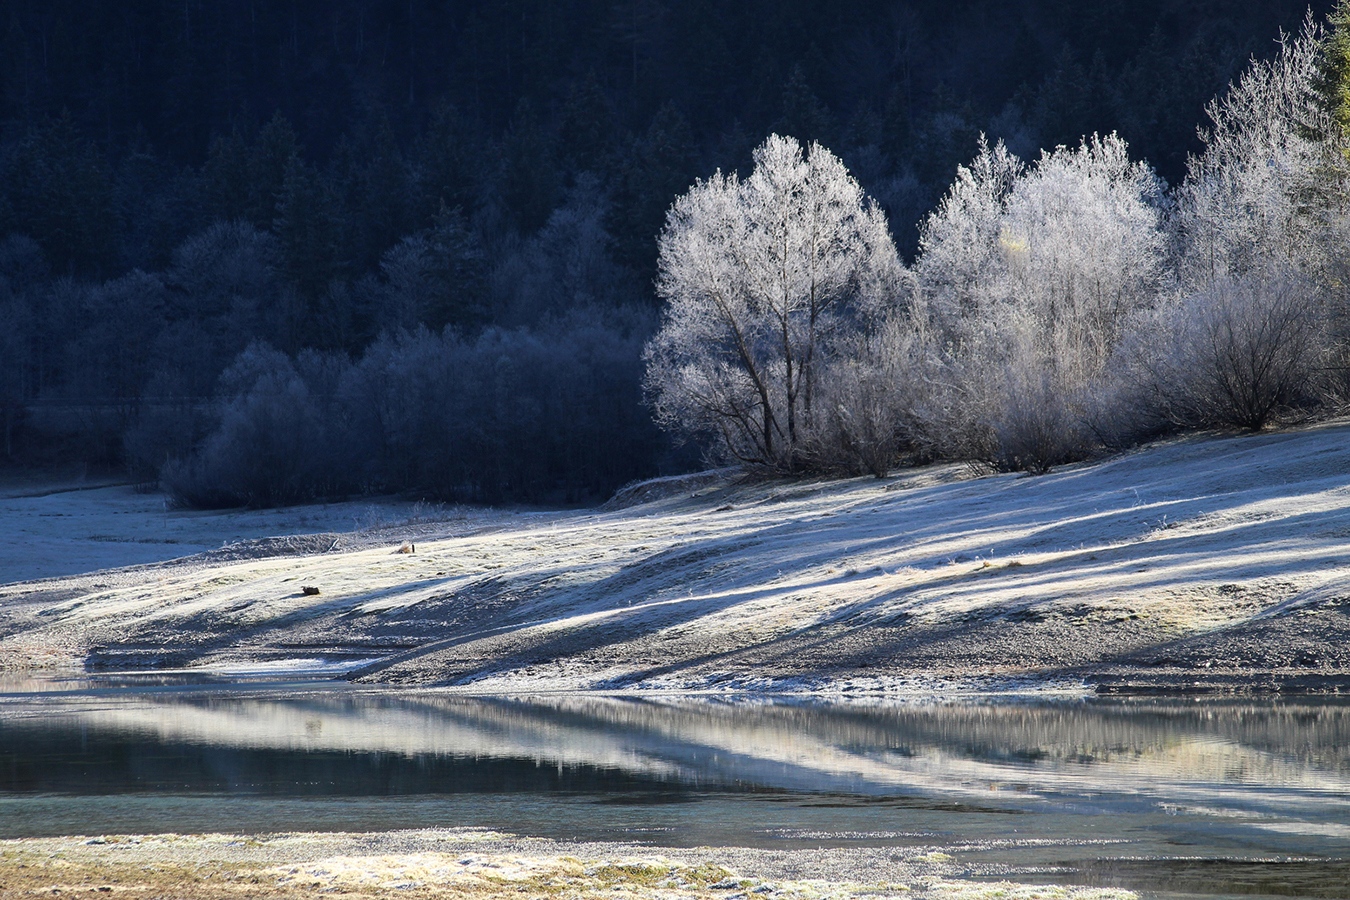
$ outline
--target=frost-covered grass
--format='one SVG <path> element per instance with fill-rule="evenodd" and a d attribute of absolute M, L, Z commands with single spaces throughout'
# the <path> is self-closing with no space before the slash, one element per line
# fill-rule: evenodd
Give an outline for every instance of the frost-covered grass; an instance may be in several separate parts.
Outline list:
<path fill-rule="evenodd" d="M 798 691 L 875 694 L 957 685 L 1018 687 L 1026 677 L 1073 687 L 1078 667 L 1109 664 L 1154 649 L 1164 663 L 1182 652 L 1166 646 L 1232 628 L 1302 628 L 1311 643 L 1286 659 L 1275 638 L 1224 647 L 1210 664 L 1226 669 L 1296 667 L 1344 679 L 1342 600 L 1350 594 L 1350 425 L 1335 425 L 1245 437 L 1186 439 L 1036 477 L 1009 474 L 978 477 L 961 465 L 912 470 L 884 480 L 739 483 L 731 478 L 616 511 L 464 513 L 460 519 L 421 525 L 413 553 L 396 553 L 401 536 L 381 532 L 362 549 L 260 558 L 198 558 L 181 564 L 0 588 L 0 649 L 9 660 L 63 658 L 110 667 L 230 667 L 280 659 L 363 660 L 369 679 L 452 684 L 474 691 L 571 690 Z M 281 515 L 331 528 L 337 506 L 230 516 L 260 531 Z M 195 520 L 199 513 L 125 513 L 121 534 Z M 94 493 L 31 499 L 27 517 L 42 520 L 41 502 L 69 510 L 97 499 Z"/>
<path fill-rule="evenodd" d="M 463 509 L 430 504 L 381 499 L 259 510 L 202 511 L 177 509 L 162 492 L 142 492 L 129 485 L 0 483 L 0 517 L 4 538 L 0 543 L 0 584 L 86 573 L 104 569 L 161 562 L 193 554 L 215 551 L 232 544 L 300 534 L 322 533 L 367 534 L 385 529 L 465 517 L 475 514 Z"/>
<path fill-rule="evenodd" d="M 626 898 L 781 898 L 785 900 L 827 900 L 856 897 L 903 897 L 915 900 L 1001 898 L 1008 900 L 1125 900 L 1137 896 L 1130 891 L 997 882 L 975 882 L 953 877 L 952 858 L 942 853 L 875 851 L 814 854 L 830 869 L 817 878 L 779 877 L 755 869 L 774 868 L 773 855 L 731 848 L 671 852 L 624 845 L 569 845 L 471 832 L 398 832 L 370 835 L 162 835 L 43 839 L 0 842 L 0 898 L 91 892 L 131 896 L 164 895 L 212 898 L 313 896 L 316 891 L 363 897 L 450 897 L 478 900 L 507 897 Z"/>

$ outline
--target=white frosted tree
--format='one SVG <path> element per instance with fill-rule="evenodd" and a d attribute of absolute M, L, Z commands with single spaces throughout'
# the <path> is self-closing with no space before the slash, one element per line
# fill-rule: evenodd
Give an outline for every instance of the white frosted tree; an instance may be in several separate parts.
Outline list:
<path fill-rule="evenodd" d="M 1139 392 L 1158 421 L 1178 425 L 1232 426 L 1256 429 L 1315 407 L 1325 393 L 1345 390 L 1343 357 L 1346 334 L 1350 334 L 1350 268 L 1345 251 L 1350 232 L 1347 185 L 1350 181 L 1344 134 L 1325 95 L 1328 34 L 1310 14 L 1298 35 L 1282 35 L 1278 52 L 1269 60 L 1255 60 L 1226 93 L 1206 107 L 1212 126 L 1201 132 L 1205 151 L 1190 160 L 1186 179 L 1177 192 L 1176 232 L 1179 290 L 1141 324 L 1153 333 L 1143 335 L 1124 369 L 1138 373 Z"/>
<path fill-rule="evenodd" d="M 659 240 L 658 293 L 666 303 L 661 327 L 646 348 L 646 389 L 662 426 L 684 435 L 710 437 L 719 456 L 787 472 L 804 464 L 803 450 L 821 418 L 815 399 L 839 340 L 886 316 L 897 300 L 905 275 L 881 211 L 864 193 L 839 159 L 816 143 L 804 151 L 795 139 L 773 135 L 754 152 L 754 171 L 745 179 L 719 173 L 698 182 L 673 204 Z"/>
<path fill-rule="evenodd" d="M 1327 149 L 1317 135 L 1335 132 L 1315 93 L 1324 33 L 1311 15 L 1298 36 L 1283 36 L 1278 53 L 1268 61 L 1255 60 L 1227 93 L 1206 107 L 1212 126 L 1201 133 L 1205 151 L 1190 160 L 1186 179 L 1178 191 L 1177 231 L 1180 243 L 1179 266 L 1183 289 L 1204 291 L 1216 278 L 1242 277 L 1255 270 L 1271 267 L 1305 270 L 1320 263 L 1316 240 L 1318 232 L 1309 217 L 1320 178 L 1327 173 Z"/>
<path fill-rule="evenodd" d="M 1039 364 L 1061 373 L 1065 386 L 1082 387 L 1099 375 L 1110 351 L 1119 340 L 1126 317 L 1154 301 L 1164 276 L 1164 245 L 1161 216 L 1164 192 L 1162 183 L 1145 163 L 1129 161 L 1126 143 L 1114 134 L 1102 138 L 1094 136 L 1072 150 L 1061 147 L 1047 154 L 1015 185 L 1006 204 L 1000 247 L 1009 268 L 1011 293 L 1031 321 Z"/>
<path fill-rule="evenodd" d="M 1058 147 L 1025 169 L 1001 144 L 991 148 L 984 142 L 971 167 L 962 167 L 948 195 L 923 225 L 916 275 L 945 361 L 946 400 L 930 411 L 928 427 L 939 454 L 988 456 L 1001 465 L 1039 470 L 1082 454 L 1088 438 L 1083 412 L 1086 395 L 1098 379 L 1131 314 L 1153 302 L 1164 278 L 1163 187 L 1148 165 L 1129 161 L 1125 142 L 1115 135 L 1088 138 L 1077 148 Z"/>
<path fill-rule="evenodd" d="M 991 148 L 981 134 L 978 153 L 969 166 L 959 166 L 955 180 L 935 211 L 922 224 L 915 274 L 928 311 L 949 340 L 968 339 L 966 331 L 994 301 L 1007 298 L 1007 271 L 1001 245 L 1007 199 L 1025 166 L 1001 141 Z"/>

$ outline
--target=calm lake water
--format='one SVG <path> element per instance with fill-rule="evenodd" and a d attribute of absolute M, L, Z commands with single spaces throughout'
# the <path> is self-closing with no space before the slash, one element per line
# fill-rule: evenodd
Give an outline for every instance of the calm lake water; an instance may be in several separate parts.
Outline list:
<path fill-rule="evenodd" d="M 1125 887 L 1168 896 L 1348 896 L 1350 881 L 1350 702 L 1168 700 L 963 703 L 874 707 L 644 700 L 570 696 L 513 700 L 365 690 L 330 684 L 167 685 L 131 680 L 121 683 L 0 683 L 0 837 L 166 831 L 370 830 L 475 826 L 560 839 L 639 841 L 667 846 L 734 845 L 779 848 L 867 845 L 941 849 L 968 864 L 975 875 Z"/>

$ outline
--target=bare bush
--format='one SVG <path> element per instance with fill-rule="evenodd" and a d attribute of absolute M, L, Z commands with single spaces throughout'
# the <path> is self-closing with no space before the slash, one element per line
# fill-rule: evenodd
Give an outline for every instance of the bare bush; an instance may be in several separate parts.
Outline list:
<path fill-rule="evenodd" d="M 1023 367 L 1006 368 L 997 410 L 991 423 L 995 440 L 993 461 L 999 468 L 1040 474 L 1047 472 L 1054 466 L 1084 458 L 1090 452 L 1092 441 L 1083 419 L 1077 396 L 1065 396 L 1066 386 L 1048 367 Z"/>
<path fill-rule="evenodd" d="M 189 505 L 207 507 L 238 506 L 266 507 L 300 502 L 335 493 L 329 479 L 343 471 L 329 450 L 342 445 L 334 440 L 311 392 L 292 359 L 264 344 L 252 344 L 221 377 L 223 405 L 218 424 L 195 456 L 168 464 L 163 475 L 164 484 L 176 498 Z"/>
<path fill-rule="evenodd" d="M 817 398 L 819 418 L 815 429 L 804 442 L 803 456 L 815 469 L 853 474 L 869 473 L 881 478 L 897 465 L 904 453 L 913 449 L 917 408 L 926 391 L 924 374 L 932 364 L 928 343 L 911 319 L 897 317 L 875 328 L 862 331 L 843 343 L 825 371 Z"/>
<path fill-rule="evenodd" d="M 384 335 L 354 364 L 341 355 L 306 351 L 293 358 L 261 344 L 248 347 L 220 379 L 215 425 L 197 450 L 165 466 L 163 481 L 182 501 L 195 506 L 274 505 L 372 490 L 413 492 L 434 499 L 496 502 L 506 500 L 571 502 L 602 497 L 624 482 L 652 473 L 643 466 L 657 455 L 658 434 L 641 402 L 641 344 L 650 327 L 650 317 L 639 312 L 581 310 L 570 316 L 546 321 L 539 330 L 490 328 L 469 338 L 450 328 L 438 335 L 424 328 Z M 154 418 L 130 436 L 138 453 L 161 453 L 171 437 Z"/>
<path fill-rule="evenodd" d="M 189 456 L 216 423 L 212 405 L 205 399 L 184 392 L 184 381 L 169 372 L 157 372 L 151 379 L 144 392 L 135 417 L 123 433 L 123 461 L 131 478 L 147 488 L 157 484 L 165 467 L 174 461 Z"/>
<path fill-rule="evenodd" d="M 1151 377 L 1145 389 L 1161 417 L 1182 426 L 1238 427 L 1255 430 L 1318 405 L 1330 346 L 1325 315 L 1318 305 L 1312 284 L 1299 274 L 1283 271 L 1251 273 L 1240 278 L 1220 277 L 1205 288 L 1172 304 L 1153 319 L 1158 335 L 1146 349 L 1157 356 L 1140 364 Z"/>

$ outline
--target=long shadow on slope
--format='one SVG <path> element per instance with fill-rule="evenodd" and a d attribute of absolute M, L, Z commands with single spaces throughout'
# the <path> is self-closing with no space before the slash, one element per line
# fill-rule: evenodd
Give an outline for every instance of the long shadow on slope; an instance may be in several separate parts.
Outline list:
<path fill-rule="evenodd" d="M 1163 642 L 1103 660 L 1101 664 L 1141 667 L 1218 668 L 1328 668 L 1350 672 L 1350 598 L 1341 598 L 1278 616 L 1245 619 L 1202 632 Z"/>
<path fill-rule="evenodd" d="M 681 625 L 739 604 L 752 602 L 781 593 L 782 587 L 767 582 L 786 573 L 770 559 L 751 573 L 744 572 L 745 552 L 786 532 L 795 534 L 795 540 L 818 548 L 807 559 L 795 559 L 786 574 L 824 565 L 835 553 L 815 537 L 834 523 L 806 522 L 789 522 L 758 531 L 753 539 L 715 535 L 670 546 L 593 583 L 554 591 L 539 587 L 568 572 L 561 568 L 537 570 L 530 578 L 511 581 L 510 589 L 523 598 L 499 624 L 462 631 L 388 658 L 361 671 L 363 677 L 482 641 L 512 634 L 521 645 L 491 668 L 474 671 L 480 675 L 512 667 L 590 651 L 661 628 Z M 808 592 L 850 580 L 855 576 L 845 574 L 794 585 L 794 590 Z M 679 597 L 683 584 L 699 584 L 699 597 Z M 637 606 L 614 606 L 620 597 L 642 597 Z"/>
<path fill-rule="evenodd" d="M 478 675 L 595 651 L 662 629 L 681 625 L 734 606 L 789 592 L 804 594 L 845 583 L 855 576 L 846 575 L 784 585 L 755 586 L 780 557 L 776 555 L 756 573 L 739 573 L 740 577 L 717 585 L 720 591 L 707 595 L 707 582 L 724 557 L 736 557 L 752 544 L 731 544 L 717 537 L 656 555 L 580 590 L 594 601 L 640 588 L 648 596 L 658 596 L 680 582 L 695 582 L 705 589 L 703 596 L 686 600 L 671 598 L 631 608 L 600 608 L 595 619 L 569 625 L 570 612 L 527 622 L 515 621 L 437 642 L 388 661 L 390 665 L 442 653 L 473 642 L 516 632 L 513 642 L 498 642 L 505 655 L 481 669 L 456 667 L 458 677 Z M 1027 566 L 1014 573 L 1012 582 L 992 583 L 988 586 L 1034 595 L 1038 588 L 1073 581 L 1074 569 L 1097 569 L 1099 575 L 1130 567 L 1159 566 L 1157 578 L 1130 578 L 1130 592 L 1163 588 L 1196 581 L 1195 565 L 1205 564 L 1226 581 L 1273 574 L 1266 561 L 1237 565 L 1207 545 L 1219 539 L 1213 531 L 1157 535 L 1150 538 L 1157 549 L 1145 558 L 1098 562 L 1098 553 L 1130 552 L 1130 548 L 1087 548 L 1054 561 L 1044 574 L 1028 578 Z M 1258 546 L 1269 541 L 1243 537 L 1234 532 L 1247 532 L 1277 540 L 1284 533 L 1311 533 L 1334 513 L 1307 513 L 1273 522 L 1266 520 L 1239 522 L 1223 529 L 1225 545 Z M 772 534 L 789 535 L 791 544 L 811 546 L 816 551 L 789 561 L 788 576 L 820 566 L 836 556 L 839 549 L 815 540 L 822 528 L 815 519 L 811 525 L 790 522 L 766 531 L 763 543 L 773 546 Z M 888 609 L 914 591 L 906 586 L 839 609 L 829 618 L 838 623 L 895 616 Z M 922 584 L 923 592 L 941 594 L 945 583 L 958 595 L 977 596 L 979 591 L 965 586 L 985 573 L 1007 576 L 1010 569 L 958 570 Z M 1318 556 L 1305 555 L 1305 565 L 1333 564 L 1340 560 L 1339 543 L 1327 536 Z M 854 551 L 895 544 L 895 535 L 859 541 L 854 533 L 847 542 Z M 712 661 L 696 657 L 646 670 L 654 675 Z M 568 592 L 568 598 L 555 598 L 549 605 L 577 608 L 576 592 Z M 550 629 L 546 633 L 526 634 L 539 626 Z M 1035 597 L 1017 605 L 1034 608 Z M 1200 545 L 1182 550 L 1177 545 Z M 974 626 L 954 625 L 957 630 Z"/>
<path fill-rule="evenodd" d="M 243 602 L 227 608 L 203 610 L 181 618 L 155 618 L 116 636 L 103 637 L 86 658 L 85 667 L 89 669 L 106 669 L 116 667 L 152 668 L 189 666 L 210 655 L 241 646 L 266 644 L 269 635 L 286 635 L 305 625 L 350 616 L 354 609 L 377 598 L 389 595 L 389 590 L 369 594 L 341 597 L 310 604 L 261 622 L 241 623 L 234 621 L 237 616 L 248 613 L 254 601 Z M 389 646 L 389 640 L 377 640 L 365 633 L 362 640 L 318 642 L 318 646 L 337 652 L 376 649 Z M 458 576 L 419 580 L 415 586 L 419 588 L 462 581 Z M 273 643 L 279 648 L 293 649 L 304 644 L 293 641 Z"/>
<path fill-rule="evenodd" d="M 1219 629 L 1178 639 L 1137 617 L 1123 616 L 1111 621 L 1092 620 L 1096 610 L 1088 604 L 1048 610 L 1032 602 L 974 610 L 946 622 L 920 623 L 901 612 L 885 623 L 861 622 L 854 607 L 853 623 L 827 623 L 768 640 L 644 667 L 600 687 L 617 688 L 682 672 L 702 672 L 706 676 L 720 668 L 724 674 L 752 677 L 759 673 L 787 677 L 848 673 L 960 670 L 969 672 L 1023 670 L 1050 677 L 1079 678 L 1115 665 L 1133 667 L 1167 665 L 1201 668 L 1220 658 L 1225 665 L 1258 669 L 1284 666 L 1336 670 L 1341 683 L 1350 678 L 1350 605 L 1322 604 L 1329 612 L 1317 622 L 1295 613 L 1274 619 L 1245 619 Z"/>
<path fill-rule="evenodd" d="M 508 657 L 493 669 L 592 651 L 768 597 L 828 590 L 864 576 L 845 574 L 829 578 L 816 572 L 847 557 L 881 557 L 931 549 L 921 557 L 899 560 L 900 564 L 922 568 L 945 565 L 954 546 L 1013 533 L 1015 538 L 999 540 L 1001 554 L 1057 549 L 1063 555 L 1034 575 L 1035 563 L 1015 571 L 1001 568 L 930 575 L 920 586 L 893 589 L 836 610 L 830 621 L 848 625 L 891 618 L 915 590 L 977 601 L 987 571 L 988 587 L 1032 596 L 1020 605 L 1035 607 L 1037 593 L 1085 576 L 1120 578 L 1131 566 L 1159 565 L 1157 577 L 1129 577 L 1128 591 L 1152 590 L 1177 584 L 1179 567 L 1189 569 L 1182 580 L 1193 582 L 1201 562 L 1226 581 L 1268 575 L 1260 561 L 1237 567 L 1206 545 L 1221 540 L 1213 530 L 1172 532 L 1154 527 L 1161 508 L 1183 514 L 1217 516 L 1248 503 L 1259 489 L 1246 480 L 1229 494 L 1160 500 L 1146 507 L 1126 506 L 1123 496 L 1143 460 L 1126 459 L 1044 477 L 917 487 L 881 498 L 870 496 L 829 516 L 796 517 L 764 528 L 692 538 L 590 584 L 554 590 L 545 586 L 550 579 L 567 573 L 566 567 L 545 568 L 511 581 L 447 593 L 381 619 L 377 630 L 390 638 L 403 627 L 419 648 L 387 660 L 382 669 L 493 638 Z M 370 601 L 374 594 L 309 608 L 239 631 L 217 634 L 193 646 L 200 653 L 257 641 Z M 1238 522 L 1227 529 L 1224 544 L 1254 545 L 1262 527 L 1278 534 L 1312 532 L 1336 513 L 1307 513 L 1285 519 Z M 1160 479 L 1169 488 L 1186 485 L 1197 463 L 1212 459 L 1218 443 L 1176 463 L 1186 476 Z M 207 636 L 221 628 L 220 618 L 208 613 L 173 624 Z M 416 618 L 420 626 L 439 617 L 438 627 L 455 629 L 432 643 L 414 635 L 409 619 Z M 1328 537 L 1312 563 L 1337 563 L 1339 545 Z M 1127 558 L 1145 537 L 1154 545 L 1147 559 Z M 1220 455 L 1238 459 L 1265 446 L 1245 445 Z M 677 595 L 683 584 L 696 584 L 700 597 L 684 600 Z M 1071 489 L 1094 472 L 1100 476 L 1079 493 Z M 1090 559 L 1117 553 L 1128 556 L 1115 561 Z M 593 621 L 572 621 L 578 613 L 597 615 Z M 1113 500 L 1123 505 L 1103 511 L 1098 507 Z M 480 594 L 495 601 L 487 605 L 472 598 Z M 1318 475 L 1326 475 L 1325 460 L 1318 460 Z M 128 640 L 160 634 L 152 629 Z M 1131 545 L 1102 546 L 1123 539 Z M 760 504 L 771 516 L 772 502 Z M 1145 493 L 1161 493 L 1153 483 Z M 637 606 L 617 606 L 626 598 Z"/>
<path fill-rule="evenodd" d="M 1269 559 L 1278 544 L 1290 541 L 1289 535 L 1308 534 L 1300 556 L 1300 567 L 1315 571 L 1345 564 L 1343 536 L 1326 527 L 1348 518 L 1343 511 L 1305 513 L 1276 520 L 1263 519 L 1244 522 L 1211 531 L 1163 531 L 1131 544 L 1090 546 L 1043 561 L 981 567 L 968 564 L 949 566 L 952 572 L 927 580 L 916 589 L 933 599 L 979 603 L 981 592 L 1017 593 L 1016 599 L 999 604 L 1006 610 L 1032 609 L 1048 601 L 1078 598 L 1094 581 L 1113 580 L 1120 586 L 1110 590 L 1130 594 L 1202 585 L 1211 582 L 1238 583 L 1280 576 L 1280 568 Z M 917 590 L 906 585 L 836 609 L 829 620 L 840 624 L 884 622 L 912 614 L 902 602 Z M 1244 556 L 1244 548 L 1268 548 L 1256 559 Z M 1139 553 L 1140 545 L 1147 545 L 1148 554 Z"/>
<path fill-rule="evenodd" d="M 691 541 L 656 553 L 596 582 L 573 589 L 542 593 L 512 612 L 510 620 L 489 627 L 460 632 L 388 658 L 361 670 L 357 677 L 370 680 L 382 672 L 430 665 L 440 668 L 439 680 L 478 678 L 497 672 L 592 652 L 664 629 L 671 629 L 729 609 L 787 593 L 806 594 L 851 582 L 860 576 L 849 572 L 801 581 L 793 577 L 814 568 L 822 569 L 840 552 L 818 535 L 834 525 L 813 520 L 807 523 L 791 522 L 765 529 L 753 540 L 728 540 L 722 535 Z M 791 534 L 793 544 L 812 547 L 812 552 L 783 566 L 779 555 L 759 554 L 764 561 L 751 572 L 744 571 L 744 552 L 759 545 L 774 545 L 774 535 Z M 483 641 L 496 642 L 460 655 L 469 665 L 457 665 L 443 657 Z M 614 600 L 626 594 L 647 598 L 633 606 L 613 606 Z M 699 596 L 677 596 L 682 584 L 699 584 Z M 558 573 L 548 569 L 535 577 L 546 582 Z M 871 542 L 877 544 L 894 544 L 894 535 Z M 850 548 L 861 544 L 855 537 L 848 540 Z M 492 662 L 479 664 L 486 654 Z"/>
<path fill-rule="evenodd" d="M 443 596 L 433 596 L 391 614 L 352 618 L 357 608 L 376 600 L 397 596 L 404 588 L 393 588 L 316 603 L 259 623 L 237 623 L 235 618 L 253 604 L 249 601 L 226 609 L 203 610 L 182 618 L 157 618 L 105 639 L 86 662 L 94 668 L 187 666 L 209 655 L 239 646 L 267 646 L 269 636 L 287 636 L 286 647 L 296 646 L 293 630 L 339 620 L 349 636 L 341 640 L 324 628 L 318 645 L 340 653 L 354 636 L 361 648 L 388 647 L 391 639 L 415 644 L 417 648 L 387 660 L 382 666 L 497 635 L 565 621 L 580 607 L 590 607 L 646 582 L 643 592 L 649 595 L 669 592 L 680 584 L 705 578 L 727 558 L 743 553 L 757 542 L 717 537 L 665 549 L 598 582 L 575 589 L 551 591 L 542 586 L 561 573 L 557 570 L 540 570 L 527 580 L 488 576 L 465 585 L 461 576 L 419 580 L 414 586 L 420 590 L 434 589 L 437 583 L 459 587 Z M 755 593 L 734 593 L 705 603 L 688 618 L 706 615 L 717 606 L 742 602 L 771 591 L 767 588 Z M 456 634 L 428 644 L 424 624 L 437 616 L 441 627 L 460 626 Z M 642 617 L 642 610 L 601 610 L 616 620 Z M 497 619 L 499 624 L 481 627 L 487 618 Z M 591 646 L 600 647 L 607 641 L 595 640 Z M 667 609 L 665 620 L 676 621 Z"/>
<path fill-rule="evenodd" d="M 770 586 L 754 590 L 734 589 L 711 596 L 651 601 L 638 606 L 604 610 L 577 617 L 568 613 L 534 621 L 514 621 L 449 637 L 388 658 L 357 673 L 362 680 L 373 678 L 378 672 L 432 666 L 440 670 L 435 677 L 441 682 L 485 677 L 494 673 L 591 653 L 666 629 L 685 625 L 735 606 L 777 595 L 782 589 Z M 469 665 L 458 664 L 445 656 L 482 642 L 488 642 L 460 655 Z M 801 587 L 801 591 L 822 588 L 827 582 Z M 492 661 L 481 664 L 485 656 Z"/>
<path fill-rule="evenodd" d="M 1160 508 L 1166 507 L 1184 515 L 1218 515 L 1240 504 L 1249 488 L 1243 486 L 1226 497 L 1202 496 L 1163 500 L 1144 509 L 1132 506 L 1102 511 L 1094 504 L 1121 492 L 1123 488 L 1104 485 L 1089 496 L 1079 495 L 1050 504 L 1046 495 L 1064 495 L 1063 485 L 1102 471 L 1101 467 L 1086 467 L 1034 481 L 1018 479 L 996 484 L 937 485 L 913 489 L 893 499 L 868 502 L 855 513 L 864 518 L 884 505 L 897 511 L 890 521 L 878 521 L 859 526 L 851 512 L 827 519 L 795 520 L 759 530 L 756 542 L 770 546 L 780 544 L 788 551 L 810 550 L 791 557 L 777 552 L 743 578 L 737 594 L 727 599 L 739 602 L 756 598 L 756 593 L 746 587 L 785 574 L 789 577 L 829 563 L 843 554 L 864 555 L 951 539 L 952 534 L 1022 529 L 1010 552 L 1062 549 L 1073 546 L 1076 528 L 1085 528 L 1092 545 L 1076 555 L 1079 559 L 1116 549 L 1102 545 L 1123 539 L 1135 543 L 1153 536 L 1159 549 L 1176 547 L 1177 540 L 1200 544 L 1214 539 L 1214 531 L 1157 538 Z M 605 597 L 617 597 L 645 583 L 645 597 L 659 597 L 672 580 L 694 580 L 707 572 L 689 572 L 689 562 L 734 556 L 754 542 L 728 546 L 722 535 L 667 550 L 582 590 L 602 608 Z M 939 530 L 925 525 L 906 533 L 897 531 L 895 519 L 923 518 L 922 506 L 935 499 L 946 507 L 980 507 L 978 512 L 942 517 Z M 1274 435 L 1257 446 L 1244 442 L 1239 446 L 1222 444 L 1168 451 L 1193 456 L 1211 469 L 1215 450 L 1229 451 L 1220 455 L 1241 458 L 1280 438 Z M 991 489 L 995 495 L 1018 489 L 1041 497 L 1038 503 L 1006 505 L 990 495 Z M 1175 579 L 1166 575 L 1155 579 L 1131 579 L 1131 589 L 1149 589 L 1168 586 Z M 1261 576 L 1260 564 L 1236 571 L 1226 562 L 1221 565 L 1228 578 Z M 1105 469 L 1122 469 L 1111 477 L 1118 478 L 1139 465 L 1139 460 L 1128 458 L 1105 464 Z M 809 591 L 847 579 L 821 579 L 793 586 L 796 591 Z M 1158 565 L 1163 554 L 1154 552 L 1147 561 L 1120 560 L 1116 570 L 1145 562 Z M 1279 527 L 1284 531 L 1303 528 L 1297 518 L 1283 520 Z M 938 551 L 935 557 L 905 562 L 921 565 L 940 563 L 943 553 Z M 888 603 L 907 591 L 898 591 L 867 604 Z M 555 606 L 577 599 L 572 591 L 548 605 Z M 1213 553 L 1197 548 L 1193 556 L 1211 558 Z M 1263 524 L 1259 521 L 1232 526 L 1244 529 Z M 1039 583 L 1024 581 L 1025 589 L 1034 591 Z M 1171 478 L 1170 483 L 1187 484 L 1188 478 Z M 1048 583 L 1058 577 L 1050 571 L 1043 577 Z M 841 612 L 845 617 L 861 610 L 857 607 Z M 549 572 L 542 572 L 538 580 L 549 578 Z M 847 529 L 836 537 L 828 532 Z M 1035 517 L 1028 522 L 1028 508 Z M 1318 562 L 1332 562 L 1328 556 Z"/>

